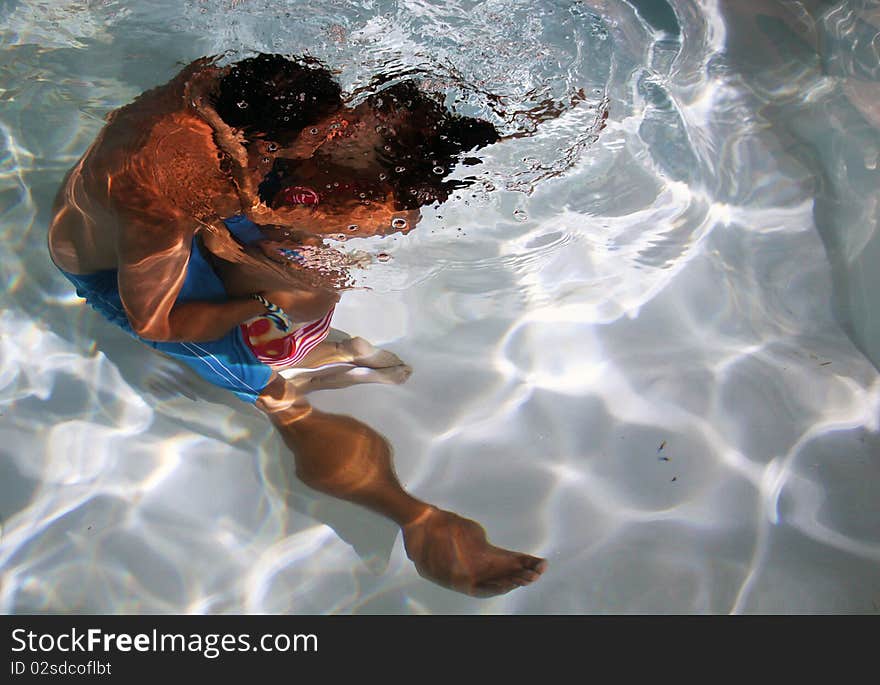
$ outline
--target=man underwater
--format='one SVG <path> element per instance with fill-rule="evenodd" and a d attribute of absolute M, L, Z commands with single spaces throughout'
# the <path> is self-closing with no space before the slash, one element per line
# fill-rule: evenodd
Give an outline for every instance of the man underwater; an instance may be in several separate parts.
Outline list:
<path fill-rule="evenodd" d="M 342 254 L 324 247 L 322 236 L 369 236 L 410 231 L 419 219 L 418 207 L 445 199 L 455 185 L 442 179 L 462 153 L 499 139 L 489 123 L 450 115 L 408 81 L 385 89 L 352 108 L 343 105 L 340 89 L 327 70 L 313 61 L 263 54 L 223 68 L 204 58 L 186 67 L 170 83 L 147 92 L 109 116 L 107 125 L 66 178 L 56 200 L 48 238 L 52 259 L 90 305 L 118 326 L 265 412 L 294 456 L 298 478 L 316 490 L 369 508 L 393 520 L 402 530 L 406 552 L 424 578 L 474 596 L 493 596 L 533 582 L 544 571 L 545 560 L 492 546 L 479 524 L 414 498 L 403 489 L 394 474 L 389 444 L 377 432 L 351 417 L 320 412 L 305 400 L 309 392 L 367 382 L 402 383 L 412 370 L 393 354 L 356 337 L 333 343 L 326 339 L 332 314 L 347 274 Z"/>

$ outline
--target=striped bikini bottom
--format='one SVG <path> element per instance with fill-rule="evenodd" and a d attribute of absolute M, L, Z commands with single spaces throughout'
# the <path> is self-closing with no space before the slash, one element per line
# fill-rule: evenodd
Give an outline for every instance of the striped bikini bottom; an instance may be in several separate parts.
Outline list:
<path fill-rule="evenodd" d="M 334 309 L 331 308 L 322 318 L 311 322 L 291 332 L 284 332 L 275 324 L 271 317 L 259 316 L 240 325 L 243 340 L 258 360 L 276 370 L 294 365 L 302 360 L 319 344 L 327 337 Z"/>

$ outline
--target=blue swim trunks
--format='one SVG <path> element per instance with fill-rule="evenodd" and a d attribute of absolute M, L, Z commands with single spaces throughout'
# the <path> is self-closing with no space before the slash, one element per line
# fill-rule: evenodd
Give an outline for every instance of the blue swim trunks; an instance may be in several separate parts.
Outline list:
<path fill-rule="evenodd" d="M 239 325 L 220 339 L 208 342 L 158 342 L 146 340 L 136 335 L 125 313 L 118 290 L 117 270 L 113 269 L 85 275 L 76 275 L 60 270 L 74 284 L 78 296 L 85 299 L 87 303 L 107 319 L 147 345 L 182 362 L 191 368 L 200 376 L 214 385 L 230 390 L 243 400 L 253 404 L 270 380 L 272 369 L 258 359 L 246 343 Z M 194 238 L 184 282 L 176 302 L 197 301 L 225 302 L 229 299 L 222 282 L 204 256 Z M 240 241 L 246 244 L 262 238 L 259 228 L 243 216 L 225 220 L 228 228 Z"/>

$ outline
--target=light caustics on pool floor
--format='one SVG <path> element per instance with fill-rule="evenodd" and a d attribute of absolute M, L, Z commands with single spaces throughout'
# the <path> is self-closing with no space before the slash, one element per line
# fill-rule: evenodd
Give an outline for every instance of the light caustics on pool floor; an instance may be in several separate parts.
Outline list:
<path fill-rule="evenodd" d="M 865 121 L 864 101 L 845 95 L 873 77 L 851 60 L 831 74 L 813 50 L 821 32 L 862 46 L 879 19 L 865 4 L 841 2 L 814 14 L 794 12 L 799 3 L 751 2 L 748 15 L 713 0 L 641 2 L 340 3 L 211 2 L 81 5 L 15 2 L 1 10 L 0 229 L 5 293 L 0 322 L 0 611 L 120 612 L 876 612 L 880 606 L 879 374 L 837 323 L 835 299 L 841 285 L 820 200 L 835 181 L 803 145 L 811 135 L 840 135 L 827 121 Z M 345 294 L 333 325 L 391 348 L 416 368 L 404 387 L 358 387 L 316 396 L 321 409 L 354 414 L 392 442 L 399 476 L 418 496 L 481 521 L 495 543 L 547 556 L 550 570 L 531 588 L 488 601 L 459 596 L 418 578 L 394 529 L 380 518 L 315 494 L 295 482 L 289 458 L 263 417 L 130 342 L 81 305 L 47 260 L 45 234 L 51 200 L 61 178 L 99 130 L 105 113 L 173 75 L 183 62 L 224 51 L 309 51 L 338 70 L 346 92 L 359 92 L 376 72 L 404 75 L 410 69 L 463 113 L 487 117 L 509 133 L 531 127 L 526 112 L 544 102 L 567 103 L 560 117 L 519 138 L 482 150 L 483 164 L 458 170 L 479 177 L 475 189 L 431 211 L 406 238 L 348 242 L 343 248 L 391 255 L 359 275 L 362 288 Z M 876 169 L 877 136 L 859 128 L 866 172 Z M 847 246 L 869 244 L 877 219 L 843 238 Z M 607 127 L 599 133 L 596 123 L 607 106 Z M 829 154 L 851 142 L 829 140 Z"/>

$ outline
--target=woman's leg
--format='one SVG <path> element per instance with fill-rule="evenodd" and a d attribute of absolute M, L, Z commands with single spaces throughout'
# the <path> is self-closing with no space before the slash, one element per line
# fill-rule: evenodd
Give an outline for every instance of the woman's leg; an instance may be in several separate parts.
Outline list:
<path fill-rule="evenodd" d="M 259 398 L 257 406 L 268 415 L 294 456 L 297 476 L 307 485 L 326 494 L 359 504 L 391 519 L 402 529 L 406 551 L 421 575 L 444 586 L 473 595 L 486 596 L 502 593 L 537 580 L 546 563 L 538 558 L 498 548 L 489 544 L 480 524 L 432 506 L 411 496 L 402 488 L 393 470 L 390 446 L 384 438 L 368 426 L 351 417 L 326 413 L 312 408 L 305 399 L 302 385 L 275 378 Z M 322 375 L 318 378 L 333 379 L 333 374 Z"/>
<path fill-rule="evenodd" d="M 361 337 L 350 337 L 340 331 L 331 328 L 331 337 L 340 337 L 344 339 L 333 341 L 328 339 L 318 345 L 295 366 L 299 368 L 315 368 L 329 364 L 345 363 L 368 368 L 384 368 L 402 365 L 401 359 L 391 352 L 377 348 Z"/>

